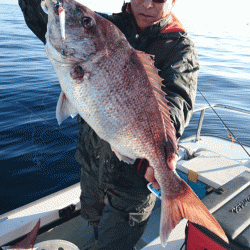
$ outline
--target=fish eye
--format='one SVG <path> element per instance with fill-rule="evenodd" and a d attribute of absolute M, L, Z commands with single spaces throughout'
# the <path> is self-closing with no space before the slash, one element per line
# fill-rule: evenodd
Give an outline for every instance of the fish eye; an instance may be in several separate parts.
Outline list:
<path fill-rule="evenodd" d="M 86 28 L 89 29 L 93 27 L 94 25 L 94 20 L 92 18 L 88 17 L 83 17 L 82 21 L 82 25 Z"/>

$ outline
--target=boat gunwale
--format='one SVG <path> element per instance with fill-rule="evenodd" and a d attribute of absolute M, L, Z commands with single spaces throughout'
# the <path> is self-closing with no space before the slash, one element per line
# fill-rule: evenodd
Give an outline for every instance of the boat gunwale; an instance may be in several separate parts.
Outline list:
<path fill-rule="evenodd" d="M 201 108 L 198 108 L 193 111 L 193 114 L 196 113 L 200 112 L 200 117 L 198 121 L 197 120 L 198 126 L 196 132 L 196 136 L 195 140 L 198 141 L 201 134 L 201 129 L 203 124 L 203 120 L 205 115 L 205 111 L 209 109 L 211 109 L 215 112 L 219 119 L 223 122 L 219 115 L 217 113 L 214 109 L 214 108 L 218 108 L 230 110 L 231 112 L 235 112 L 247 114 L 250 118 L 250 111 L 243 109 L 237 108 L 232 106 L 219 104 L 214 104 L 210 105 L 210 104 Z M 236 142 L 240 145 L 250 147 L 250 144 L 242 143 L 236 139 Z M 230 140 L 226 138 L 224 138 L 218 135 L 217 137 L 223 139 Z M 209 135 L 214 137 L 216 137 L 213 135 Z M 226 126 L 226 124 L 223 125 Z M 248 155 L 250 154 L 249 152 Z M 204 135 L 203 133 L 202 135 Z M 185 137 L 184 139 L 186 139 Z M 181 141 L 183 141 L 182 139 Z"/>

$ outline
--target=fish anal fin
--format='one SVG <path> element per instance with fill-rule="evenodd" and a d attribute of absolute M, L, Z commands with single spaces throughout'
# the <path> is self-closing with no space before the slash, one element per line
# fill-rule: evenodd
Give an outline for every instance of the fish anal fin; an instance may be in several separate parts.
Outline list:
<path fill-rule="evenodd" d="M 136 51 L 138 56 L 143 64 L 154 92 L 157 101 L 159 106 L 159 109 L 161 113 L 164 126 L 165 130 L 166 138 L 167 140 L 171 145 L 172 152 L 177 152 L 177 145 L 176 132 L 171 120 L 170 115 L 168 103 L 167 99 L 165 98 L 166 94 L 161 88 L 163 86 L 162 81 L 163 80 L 158 74 L 159 70 L 154 66 L 154 55 L 147 54 L 143 52 L 139 51 Z"/>
<path fill-rule="evenodd" d="M 185 218 L 191 222 L 198 224 L 205 227 L 220 237 L 226 242 L 228 243 L 228 239 L 224 231 L 216 220 L 192 190 L 183 180 L 179 180 L 181 187 L 177 193 L 176 197 L 168 198 L 170 197 L 163 197 L 164 193 L 162 193 L 162 200 L 163 204 L 162 209 L 162 213 L 160 233 L 162 245 L 166 247 L 168 237 L 173 228 L 179 223 L 181 219 Z"/>
<path fill-rule="evenodd" d="M 67 119 L 70 115 L 73 119 L 78 113 L 77 109 L 73 106 L 67 98 L 64 92 L 61 92 L 61 93 L 58 100 L 56 110 L 56 117 L 59 125 L 66 119 Z"/>
<path fill-rule="evenodd" d="M 31 249 L 29 250 L 33 249 L 38 233 L 40 226 L 40 220 L 41 222 L 40 218 L 34 227 L 31 231 L 23 240 L 19 242 L 14 245 L 8 247 L 7 249 L 28 249 L 26 250 Z"/>

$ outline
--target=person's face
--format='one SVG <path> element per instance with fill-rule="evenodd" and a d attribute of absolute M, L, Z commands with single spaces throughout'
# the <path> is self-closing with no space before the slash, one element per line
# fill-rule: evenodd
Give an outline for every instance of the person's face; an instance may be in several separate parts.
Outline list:
<path fill-rule="evenodd" d="M 156 3 L 151 0 L 131 0 L 131 7 L 133 14 L 140 29 L 144 29 L 149 26 L 157 22 L 162 19 L 167 15 L 168 15 L 171 10 L 172 6 L 172 0 L 167 0 L 166 2 L 162 3 Z"/>

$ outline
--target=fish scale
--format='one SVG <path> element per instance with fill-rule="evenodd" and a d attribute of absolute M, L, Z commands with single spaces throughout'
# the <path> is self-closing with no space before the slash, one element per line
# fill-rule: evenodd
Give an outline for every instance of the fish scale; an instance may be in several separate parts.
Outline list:
<path fill-rule="evenodd" d="M 104 108 L 101 111 L 101 115 L 108 117 L 112 117 L 115 119 L 110 122 L 111 123 L 119 124 L 119 127 L 123 127 L 130 126 L 127 130 L 126 135 L 133 133 L 128 137 L 124 136 L 125 130 L 123 129 L 119 137 L 122 137 L 129 141 L 129 142 L 134 139 L 136 140 L 136 134 L 138 137 L 138 131 L 142 131 L 138 126 L 138 130 L 136 128 L 138 124 L 145 124 L 145 119 L 152 120 L 158 120 L 156 119 L 147 118 L 144 114 L 149 114 L 149 112 L 144 112 L 145 106 L 148 111 L 148 104 L 153 102 L 147 101 L 150 99 L 144 100 L 140 100 L 145 99 L 145 95 L 137 94 L 142 91 L 136 89 L 140 87 L 140 85 L 132 82 L 122 75 L 112 72 L 110 69 L 114 68 L 115 65 L 119 65 L 118 72 L 121 67 L 118 63 L 122 56 L 118 55 L 111 58 L 102 59 L 101 63 L 97 64 L 100 69 L 98 72 L 97 80 L 93 79 L 94 85 L 99 81 L 100 77 L 108 80 L 107 84 L 101 84 L 107 86 L 107 90 L 103 90 L 102 92 L 98 92 L 98 99 L 100 100 L 100 104 L 96 104 Z M 106 136 L 100 136 L 104 139 L 109 138 L 115 133 L 113 129 L 108 130 L 104 130 L 107 132 L 112 132 Z M 106 112 L 107 110 L 106 106 L 111 107 L 115 107 L 115 112 Z M 109 124 L 109 119 L 100 119 L 101 123 Z M 117 95 L 112 96 L 112 100 L 109 94 L 111 88 Z M 131 72 L 133 71 L 133 65 L 127 65 Z M 151 91 L 151 97 L 157 105 L 155 98 Z M 144 116 L 144 122 L 138 122 L 138 117 L 142 119 Z M 135 99 L 139 101 L 136 103 L 131 101 Z M 133 107 L 133 105 L 141 108 L 141 110 Z M 122 84 L 124 82 L 128 82 L 128 85 Z M 93 92 L 94 99 L 96 99 L 96 96 Z M 121 112 L 123 112 L 123 116 L 121 119 Z M 108 125 L 109 129 L 113 126 Z M 155 110 L 153 110 L 153 114 L 155 115 Z M 161 118 L 158 112 L 158 116 L 161 120 Z M 143 145 L 146 146 L 146 140 Z M 114 117 L 115 113 L 118 116 Z M 116 144 L 111 146 L 116 147 Z M 143 102 L 145 103 L 143 107 Z M 144 98 L 139 99 L 140 97 Z M 105 65 L 105 67 L 101 66 Z M 117 84 L 113 84 L 113 82 Z M 132 95 L 136 95 L 135 97 Z M 146 138 L 145 136 L 142 138 Z"/>
<path fill-rule="evenodd" d="M 50 0 L 46 0 L 48 8 L 48 31 L 46 37 L 46 52 L 58 76 L 62 90 L 57 105 L 56 113 L 59 124 L 69 116 L 74 117 L 77 113 L 87 122 L 100 138 L 108 142 L 119 159 L 128 163 L 133 163 L 137 158 L 146 159 L 154 170 L 154 175 L 161 188 L 162 196 L 160 234 L 162 245 L 166 246 L 168 237 L 172 230 L 182 218 L 186 218 L 192 222 L 202 225 L 227 241 L 227 237 L 218 223 L 187 184 L 178 176 L 175 170 L 177 147 L 175 131 L 170 118 L 168 105 L 164 93 L 161 88 L 162 80 L 158 75 L 158 70 L 154 66 L 153 56 L 134 50 L 130 45 L 120 30 L 113 24 L 74 0 L 61 0 L 65 13 L 65 40 L 60 36 L 60 21 L 58 15 L 54 10 L 54 3 Z"/>

